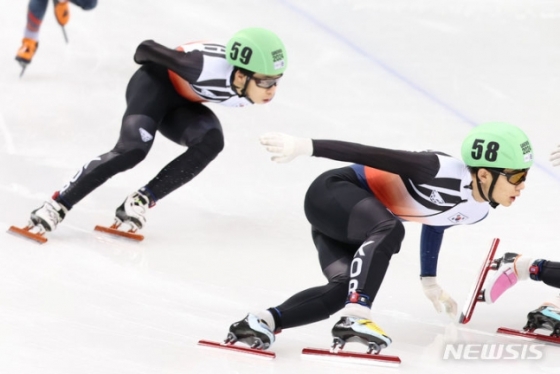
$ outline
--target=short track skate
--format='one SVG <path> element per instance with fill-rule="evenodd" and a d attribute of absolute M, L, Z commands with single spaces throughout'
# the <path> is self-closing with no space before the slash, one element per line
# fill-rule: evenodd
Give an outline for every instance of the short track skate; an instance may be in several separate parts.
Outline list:
<path fill-rule="evenodd" d="M 224 342 L 218 342 L 206 340 L 199 340 L 198 345 L 215 348 L 223 349 L 232 351 L 242 353 L 253 355 L 265 358 L 273 359 L 277 356 L 274 352 L 268 351 L 259 347 L 263 345 L 256 341 L 249 347 L 245 347 L 237 344 L 237 339 L 234 334 L 230 332 Z"/>
<path fill-rule="evenodd" d="M 521 330 L 506 328 L 502 327 L 498 328 L 497 333 L 508 335 L 518 336 L 532 339 L 556 344 L 560 344 L 560 322 L 544 315 L 540 312 L 546 308 L 542 307 L 529 313 L 527 322 L 523 329 Z M 542 333 L 534 332 L 538 329 L 550 331 L 549 336 Z"/>
<path fill-rule="evenodd" d="M 553 331 L 553 333 L 549 335 L 533 332 L 536 330 L 530 328 L 526 329 L 515 329 L 500 327 L 495 331 L 499 334 L 515 336 L 546 342 L 560 345 L 560 337 L 558 334 L 560 331 L 556 330 L 556 335 Z"/>
<path fill-rule="evenodd" d="M 477 281 L 471 290 L 468 299 L 460 316 L 459 323 L 463 324 L 467 324 L 470 320 L 474 311 L 476 304 L 484 300 L 482 289 L 484 285 L 487 275 L 490 270 L 497 270 L 497 265 L 494 261 L 495 254 L 500 241 L 500 238 L 495 238 L 492 243 L 485 260 L 482 265 Z"/>
<path fill-rule="evenodd" d="M 39 225 L 34 225 L 30 223 L 29 225 L 23 228 L 12 226 L 8 229 L 8 232 L 30 239 L 41 244 L 45 244 L 48 240 L 45 236 L 45 230 Z"/>
<path fill-rule="evenodd" d="M 323 359 L 335 360 L 345 362 L 354 362 L 358 363 L 388 366 L 396 367 L 400 365 L 401 361 L 398 356 L 383 355 L 379 353 L 383 347 L 371 342 L 367 344 L 367 350 L 365 353 L 361 353 L 349 351 L 343 351 L 346 342 L 339 338 L 335 337 L 330 349 L 309 348 L 305 348 L 301 351 L 303 357 Z"/>
<path fill-rule="evenodd" d="M 144 238 L 144 236 L 136 233 L 137 231 L 136 229 L 131 227 L 128 231 L 121 229 L 122 222 L 116 220 L 112 225 L 108 227 L 106 226 L 96 225 L 94 229 L 96 231 L 107 233 L 113 235 L 122 237 L 130 239 L 137 241 L 142 241 Z"/>

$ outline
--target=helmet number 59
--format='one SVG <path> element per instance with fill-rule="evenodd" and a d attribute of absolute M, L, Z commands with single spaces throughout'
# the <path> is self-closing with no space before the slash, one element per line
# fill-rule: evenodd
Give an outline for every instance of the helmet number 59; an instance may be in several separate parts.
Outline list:
<path fill-rule="evenodd" d="M 486 150 L 484 150 L 484 145 L 485 139 L 476 139 L 473 143 L 471 155 L 474 160 L 480 160 L 483 156 L 486 161 L 492 162 L 497 160 L 497 154 L 499 147 L 499 143 L 493 141 L 489 142 L 486 146 Z"/>
<path fill-rule="evenodd" d="M 231 48 L 231 50 L 230 55 L 231 59 L 235 61 L 239 59 L 240 62 L 246 65 L 249 64 L 251 57 L 253 52 L 251 48 L 247 47 L 239 48 L 243 46 L 238 42 L 234 42 Z"/>

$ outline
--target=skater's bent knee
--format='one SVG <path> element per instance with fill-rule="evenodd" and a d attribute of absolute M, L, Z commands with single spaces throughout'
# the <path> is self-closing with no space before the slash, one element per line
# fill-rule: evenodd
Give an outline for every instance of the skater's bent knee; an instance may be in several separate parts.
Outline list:
<path fill-rule="evenodd" d="M 385 253 L 390 257 L 400 251 L 400 247 L 405 235 L 405 230 L 404 226 L 402 222 L 397 220 L 387 220 L 376 227 L 368 237 L 373 237 L 381 235 L 384 238 L 378 248 Z"/>
<path fill-rule="evenodd" d="M 121 172 L 132 168 L 145 159 L 147 153 L 142 150 L 138 149 L 134 149 L 121 152 L 111 152 L 117 154 L 113 161 L 112 166 L 114 172 Z"/>
<path fill-rule="evenodd" d="M 395 221 L 391 221 L 391 230 L 390 232 L 393 239 L 394 240 L 400 243 L 404 238 L 405 234 L 405 230 L 404 226 L 402 222 L 397 220 L 393 220 Z"/>
<path fill-rule="evenodd" d="M 209 156 L 216 156 L 223 150 L 224 146 L 224 139 L 223 135 L 221 131 L 216 129 L 212 129 L 205 134 L 201 142 L 198 146 Z"/>

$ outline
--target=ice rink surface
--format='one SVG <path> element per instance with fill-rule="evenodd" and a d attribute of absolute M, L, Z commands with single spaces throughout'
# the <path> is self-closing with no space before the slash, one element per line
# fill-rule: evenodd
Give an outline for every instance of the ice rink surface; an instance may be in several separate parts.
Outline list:
<path fill-rule="evenodd" d="M 210 105 L 222 121 L 227 142 L 223 153 L 195 180 L 164 199 L 149 213 L 144 242 L 136 243 L 93 232 L 95 224 L 110 224 L 116 208 L 128 194 L 145 184 L 183 149 L 159 136 L 147 159 L 131 171 L 116 176 L 77 205 L 43 246 L 0 232 L 0 374 L 338 373 L 463 373 L 499 371 L 511 373 L 557 373 L 560 365 L 560 347 L 545 346 L 541 360 L 442 360 L 445 343 L 503 344 L 527 341 L 493 334 L 498 326 L 523 327 L 526 314 L 558 291 L 532 281 L 522 282 L 493 305 L 479 305 L 470 324 L 459 325 L 436 313 L 420 289 L 418 256 L 420 225 L 409 223 L 401 252 L 393 260 L 373 309 L 374 319 L 394 340 L 385 353 L 399 355 L 404 362 L 398 370 L 304 360 L 299 353 L 303 347 L 327 347 L 336 315 L 323 322 L 282 332 L 273 347 L 278 357 L 271 361 L 197 347 L 198 339 L 222 340 L 230 324 L 249 312 L 276 305 L 299 290 L 324 283 L 301 204 L 308 185 L 322 171 L 343 165 L 335 161 L 302 158 L 283 165 L 272 163 L 257 139 L 263 132 L 280 131 L 299 136 L 340 139 L 385 147 L 412 150 L 435 149 L 458 156 L 462 139 L 474 125 L 489 121 L 506 121 L 521 126 L 531 138 L 537 158 L 521 197 L 509 208 L 498 207 L 484 222 L 470 227 L 455 227 L 446 232 L 439 263 L 438 281 L 462 306 L 493 237 L 501 238 L 499 252 L 512 251 L 560 261 L 557 212 L 560 207 L 560 168 L 552 169 L 547 156 L 560 142 L 560 43 L 560 2 L 540 0 L 377 0 L 307 0 L 101 1 L 96 9 L 87 13 L 72 5 L 67 46 L 49 6 L 42 28 L 39 51 L 21 80 L 14 57 L 21 41 L 26 15 L 26 1 L 0 2 L 0 229 L 26 224 L 29 212 L 62 187 L 83 163 L 113 148 L 125 107 L 124 94 L 128 80 L 137 67 L 132 58 L 136 45 L 149 38 L 171 47 L 201 38 L 226 42 L 236 30 L 250 26 L 268 27 L 279 34 L 289 50 L 289 67 L 271 104 L 238 109 Z"/>

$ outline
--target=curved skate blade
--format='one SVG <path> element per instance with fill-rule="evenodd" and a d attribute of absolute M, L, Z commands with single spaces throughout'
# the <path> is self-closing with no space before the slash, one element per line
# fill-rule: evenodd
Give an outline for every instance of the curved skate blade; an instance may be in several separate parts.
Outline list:
<path fill-rule="evenodd" d="M 122 237 L 130 239 L 137 241 L 141 241 L 144 240 L 144 236 L 140 234 L 136 234 L 135 232 L 131 230 L 127 231 L 121 230 L 116 227 L 119 227 L 114 225 L 110 227 L 96 225 L 94 229 L 96 231 L 102 232 Z"/>
<path fill-rule="evenodd" d="M 242 353 L 254 355 L 265 358 L 273 359 L 277 356 L 274 352 L 258 349 L 246 347 L 241 346 L 230 343 L 223 343 L 205 340 L 199 340 L 198 345 L 215 348 L 223 349 Z"/>
<path fill-rule="evenodd" d="M 501 327 L 495 331 L 500 334 L 515 336 L 536 340 L 560 345 L 560 337 L 558 337 L 537 333 L 533 331 L 527 331 Z"/>
<path fill-rule="evenodd" d="M 485 260 L 482 264 L 478 279 L 471 289 L 467 302 L 464 306 L 459 319 L 459 324 L 467 324 L 470 320 L 473 314 L 475 307 L 478 302 L 483 301 L 482 295 L 482 291 L 487 275 L 490 270 L 495 270 L 493 266 L 493 261 L 500 239 L 498 238 L 494 238 Z"/>
<path fill-rule="evenodd" d="M 24 228 L 14 227 L 16 226 L 10 226 L 8 232 L 25 237 L 41 244 L 45 243 L 49 240 L 44 236 L 44 232 L 42 233 L 34 233 L 30 231 L 33 227 L 32 226 L 28 226 Z"/>
<path fill-rule="evenodd" d="M 334 352 L 328 349 L 308 348 L 304 348 L 302 351 L 302 356 L 304 357 L 341 362 L 375 365 L 379 366 L 398 367 L 401 363 L 399 356 L 394 356 L 378 354 L 359 353 L 348 351 L 344 351 L 340 349 Z"/>

